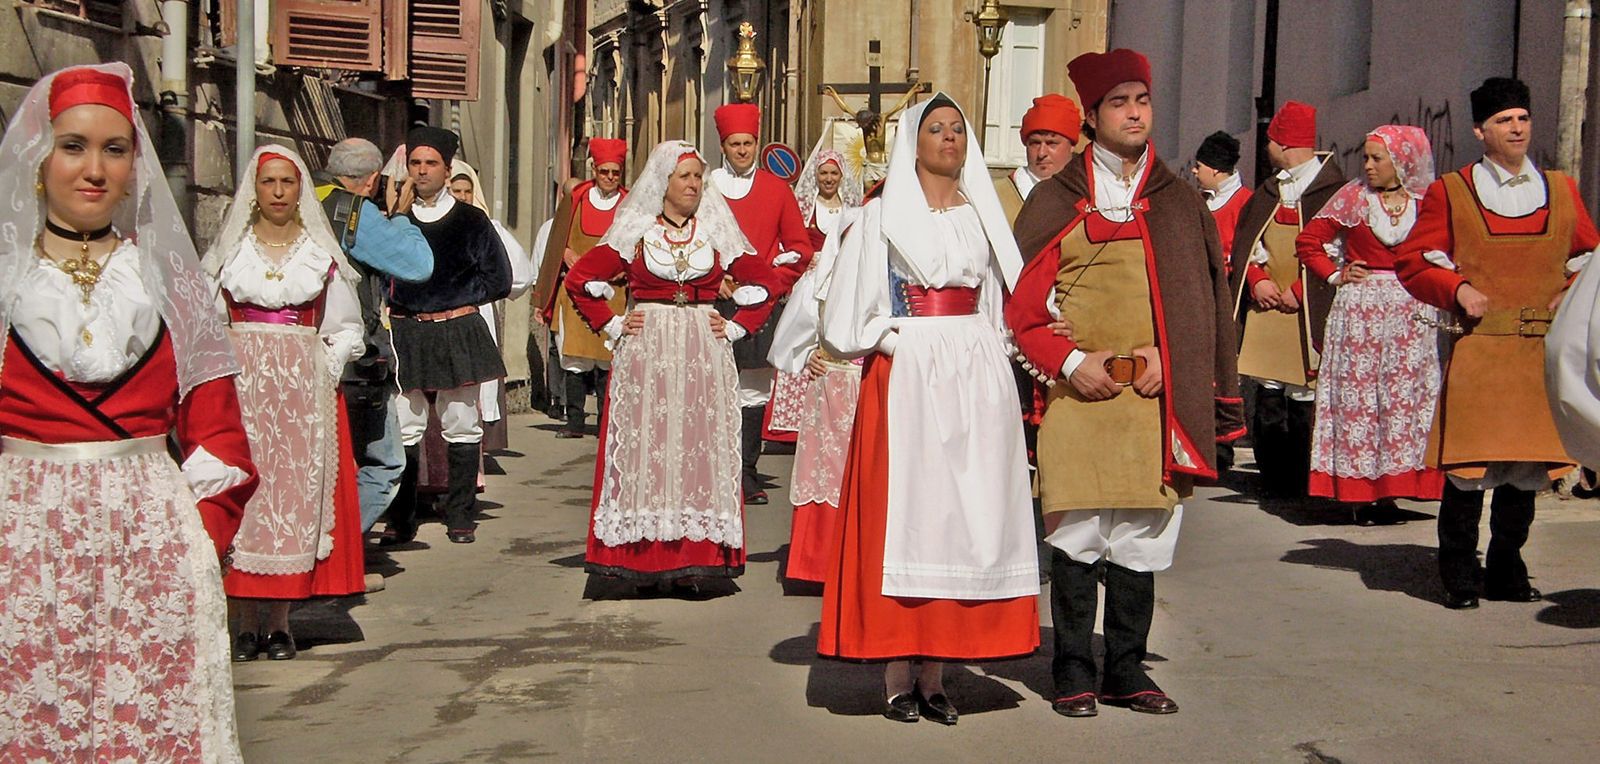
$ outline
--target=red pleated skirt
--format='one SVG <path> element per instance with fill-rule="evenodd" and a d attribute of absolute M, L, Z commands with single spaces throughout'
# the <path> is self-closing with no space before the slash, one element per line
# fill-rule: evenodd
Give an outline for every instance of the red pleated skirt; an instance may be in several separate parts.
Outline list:
<path fill-rule="evenodd" d="M 355 465 L 344 397 L 340 391 L 336 402 L 339 449 L 339 463 L 334 492 L 334 510 L 333 547 L 328 557 L 317 561 L 311 571 L 288 575 L 264 575 L 235 570 L 228 572 L 223 579 L 225 591 L 231 597 L 262 599 L 299 600 L 322 596 L 341 596 L 365 592 L 364 548 Z"/>
<path fill-rule="evenodd" d="M 785 577 L 792 580 L 823 583 L 831 560 L 836 532 L 837 508 L 825 503 L 813 502 L 799 505 L 794 508 L 789 546 L 785 571 Z"/>
<path fill-rule="evenodd" d="M 818 652 L 823 657 L 870 661 L 920 658 L 969 662 L 1029 655 L 1039 646 L 1040 633 L 1037 596 L 992 600 L 918 599 L 882 596 L 882 568 L 886 535 L 888 454 L 888 388 L 891 358 L 873 354 L 866 363 L 825 578 Z"/>

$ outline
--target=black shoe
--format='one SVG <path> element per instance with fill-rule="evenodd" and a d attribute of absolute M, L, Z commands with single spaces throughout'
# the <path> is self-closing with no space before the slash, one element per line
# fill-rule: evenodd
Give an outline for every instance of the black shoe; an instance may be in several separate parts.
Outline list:
<path fill-rule="evenodd" d="M 296 650 L 293 638 L 290 634 L 284 631 L 273 631 L 267 638 L 265 652 L 270 660 L 290 660 L 296 656 Z"/>
<path fill-rule="evenodd" d="M 952 726 L 958 723 L 958 712 L 943 693 L 934 693 L 926 697 L 918 690 L 914 693 L 918 702 L 919 712 L 922 717 L 941 724 Z"/>
<path fill-rule="evenodd" d="M 1483 599 L 1494 601 L 1526 603 L 1542 601 L 1542 594 L 1538 589 L 1531 587 L 1507 590 L 1492 588 L 1486 589 Z"/>
<path fill-rule="evenodd" d="M 888 699 L 884 716 L 892 721 L 912 723 L 920 720 L 919 704 L 915 693 L 907 692 L 898 694 Z"/>
<path fill-rule="evenodd" d="M 1151 714 L 1170 714 L 1178 712 L 1179 706 L 1161 691 L 1143 691 L 1129 696 L 1121 697 L 1102 697 L 1101 701 L 1108 705 L 1123 707 L 1137 712 Z"/>
<path fill-rule="evenodd" d="M 1091 692 L 1085 692 L 1071 696 L 1058 698 L 1052 702 L 1052 710 L 1064 716 L 1077 718 L 1097 716 L 1098 710 L 1095 693 Z"/>
<path fill-rule="evenodd" d="M 1469 592 L 1457 592 L 1447 591 L 1444 604 L 1448 609 L 1457 610 L 1475 609 L 1479 607 L 1479 598 L 1475 593 Z"/>
<path fill-rule="evenodd" d="M 460 544 L 469 544 L 475 542 L 475 529 L 449 529 L 447 532 L 447 537 L 450 542 Z"/>
<path fill-rule="evenodd" d="M 232 662 L 247 662 L 255 660 L 261 651 L 260 636 L 253 632 L 242 632 L 236 637 L 232 650 Z"/>
<path fill-rule="evenodd" d="M 1376 502 L 1354 505 L 1352 509 L 1353 522 L 1357 525 L 1363 527 L 1385 526 L 1405 524 L 1406 520 L 1400 513 L 1398 506 L 1391 500 L 1384 500 Z"/>
<path fill-rule="evenodd" d="M 390 525 L 380 536 L 378 545 L 383 548 L 400 546 L 412 543 L 415 539 L 417 532 L 416 528 L 402 529 L 395 525 Z"/>
<path fill-rule="evenodd" d="M 561 439 L 580 439 L 586 436 L 582 430 L 576 430 L 568 428 L 564 428 L 556 433 L 556 438 Z"/>
<path fill-rule="evenodd" d="M 746 497 L 745 504 L 750 505 L 765 505 L 769 503 L 769 498 L 767 494 L 764 490 L 759 490 Z"/>

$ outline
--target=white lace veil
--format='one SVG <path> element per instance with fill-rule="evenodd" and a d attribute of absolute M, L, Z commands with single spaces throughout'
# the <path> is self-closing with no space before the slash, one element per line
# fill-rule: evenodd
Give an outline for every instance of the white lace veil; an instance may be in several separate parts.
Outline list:
<path fill-rule="evenodd" d="M 965 123 L 968 147 L 965 162 L 960 174 L 959 189 L 977 212 L 1008 290 L 1014 287 L 1024 262 L 1002 208 L 983 157 L 983 152 L 970 122 L 952 98 L 942 92 L 904 111 L 890 151 L 887 176 L 884 182 L 882 224 L 883 233 L 901 252 L 920 252 L 937 251 L 941 245 L 935 238 L 937 229 L 916 172 L 917 142 L 924 113 L 933 105 L 951 105 L 961 112 Z"/>
<path fill-rule="evenodd" d="M 660 143 L 653 149 L 645 166 L 627 195 L 618 205 L 611 226 L 600 243 L 612 247 L 627 261 L 631 262 L 637 245 L 656 223 L 657 216 L 661 213 L 669 177 L 683 156 L 690 153 L 704 162 L 704 158 L 691 143 L 674 140 Z M 704 234 L 717 252 L 724 269 L 736 256 L 755 253 L 727 203 L 714 184 L 708 178 L 702 187 L 701 201 L 695 217 L 699 231 Z"/>
<path fill-rule="evenodd" d="M 351 282 L 358 281 L 359 275 L 351 265 L 334 235 L 321 203 L 316 197 L 314 184 L 304 160 L 290 148 L 274 144 L 266 144 L 257 148 L 251 158 L 222 225 L 202 261 L 203 270 L 214 278 L 218 276 L 226 263 L 239 254 L 251 227 L 251 202 L 255 200 L 255 186 L 260 157 L 265 153 L 279 154 L 289 159 L 297 168 L 301 177 L 299 209 L 303 227 L 314 244 L 331 255 L 341 276 Z"/>
<path fill-rule="evenodd" d="M 194 245 L 175 202 L 140 113 L 135 109 L 133 119 L 136 144 L 133 190 L 114 213 L 113 222 L 121 236 L 134 242 L 139 253 L 145 289 L 155 300 L 172 341 L 181 398 L 202 383 L 239 373 L 240 368 L 212 301 L 213 290 L 199 266 Z M 0 142 L 0 322 L 7 331 L 24 276 L 42 263 L 34 250 L 46 213 L 36 189 L 41 165 L 53 149 L 53 132 L 48 98 L 58 71 L 39 80 L 25 96 Z M 119 62 L 64 70 L 88 68 L 120 77 L 128 86 L 132 104 L 132 70 Z M 9 333 L 0 330 L 0 359 Z"/>
<path fill-rule="evenodd" d="M 825 133 L 815 146 L 797 182 L 795 191 L 803 222 L 810 224 L 818 190 L 816 174 L 819 167 L 830 160 L 835 162 L 842 175 L 838 194 L 845 208 L 859 207 L 862 203 L 863 191 L 861 178 L 841 153 L 825 144 L 831 142 L 831 134 Z"/>

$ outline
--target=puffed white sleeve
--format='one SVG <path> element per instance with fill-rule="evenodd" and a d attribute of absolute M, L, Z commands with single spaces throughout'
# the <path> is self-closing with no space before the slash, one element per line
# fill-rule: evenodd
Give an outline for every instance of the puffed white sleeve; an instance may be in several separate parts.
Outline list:
<path fill-rule="evenodd" d="M 498 221 L 491 218 L 491 222 L 500 238 L 507 253 L 511 268 L 512 284 L 508 299 L 514 299 L 519 297 L 531 288 L 537 273 L 528 251 L 516 240 L 515 236 Z M 548 229 L 541 230 L 548 236 Z"/>
<path fill-rule="evenodd" d="M 860 221 L 846 232 L 831 274 L 820 311 L 820 340 L 823 347 L 836 358 L 847 359 L 862 357 L 874 351 L 892 355 L 899 336 L 892 321 L 888 280 L 888 243 L 882 236 L 880 200 L 873 199 L 863 210 Z"/>
<path fill-rule="evenodd" d="M 365 347 L 364 326 L 361 319 L 359 299 L 353 285 L 342 277 L 335 275 L 328 284 L 323 316 L 319 328 L 319 334 L 323 340 L 329 373 L 337 379 L 342 375 L 345 365 L 360 356 Z"/>

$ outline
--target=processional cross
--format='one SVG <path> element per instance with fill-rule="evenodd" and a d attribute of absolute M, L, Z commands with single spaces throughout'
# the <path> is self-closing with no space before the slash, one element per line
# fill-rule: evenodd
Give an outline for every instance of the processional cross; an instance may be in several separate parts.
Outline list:
<path fill-rule="evenodd" d="M 907 106 L 917 94 L 931 92 L 931 83 L 920 81 L 908 83 L 883 83 L 881 79 L 881 40 L 870 39 L 867 59 L 869 75 L 867 83 L 824 84 L 818 87 L 818 94 L 830 96 L 843 112 L 852 115 L 862 132 L 867 165 L 881 167 L 886 163 L 885 134 L 887 121 Z M 867 103 L 864 109 L 852 111 L 840 95 L 867 95 Z M 904 93 L 898 103 L 886 113 L 882 109 L 882 95 Z"/>

